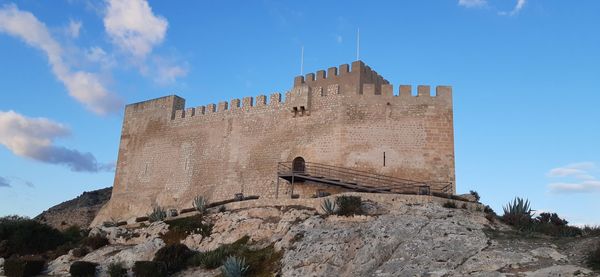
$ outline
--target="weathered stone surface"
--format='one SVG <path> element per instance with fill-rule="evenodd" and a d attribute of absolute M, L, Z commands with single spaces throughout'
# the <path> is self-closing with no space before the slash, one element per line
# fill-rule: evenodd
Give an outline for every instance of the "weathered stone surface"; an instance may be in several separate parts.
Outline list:
<path fill-rule="evenodd" d="M 312 210 L 300 209 L 302 210 L 292 209 L 287 211 L 283 211 L 274 207 L 268 207 L 264 208 L 254 208 L 233 212 L 227 212 L 213 216 L 212 220 L 215 222 L 211 236 L 203 239 L 199 244 L 190 240 L 197 241 L 197 239 L 189 239 L 189 236 L 185 241 L 186 245 L 192 249 L 200 251 L 205 251 L 214 249 L 223 244 L 233 243 L 246 235 L 250 237 L 250 242 L 264 246 L 281 239 L 295 222 L 303 221 L 316 213 Z"/>
<path fill-rule="evenodd" d="M 466 194 L 462 194 L 458 195 L 458 196 L 471 202 L 477 202 L 478 200 L 475 196 L 475 195 L 468 193 Z"/>
<path fill-rule="evenodd" d="M 526 276 L 535 277 L 560 277 L 581 276 L 588 276 L 593 273 L 588 269 L 577 266 L 571 265 L 555 265 L 550 267 L 544 268 L 531 272 L 526 273 Z M 596 277 L 600 274 L 595 274 Z"/>
<path fill-rule="evenodd" d="M 159 237 L 167 232 L 169 226 L 160 220 L 159 222 L 155 222 L 144 228 L 128 229 L 124 227 L 106 227 L 100 226 L 92 228 L 89 233 L 89 236 L 95 236 L 99 235 L 107 238 L 111 244 L 139 244 L 152 239 Z"/>
<path fill-rule="evenodd" d="M 540 247 L 530 251 L 533 256 L 543 258 L 548 258 L 553 260 L 556 261 L 562 262 L 567 261 L 567 257 L 564 255 L 560 253 L 553 248 L 549 247 Z"/>
<path fill-rule="evenodd" d="M 482 230 L 483 226 L 468 221 L 461 213 L 434 206 L 421 206 L 412 208 L 405 213 L 393 213 L 377 217 L 364 217 L 344 219 L 340 217 L 331 217 L 326 220 L 313 218 L 293 227 L 291 231 L 298 240 L 284 256 L 284 276 L 312 276 L 344 274 L 354 276 L 376 275 L 381 276 L 410 276 L 456 268 L 467 258 L 483 249 L 487 244 L 487 239 Z"/>
<path fill-rule="evenodd" d="M 399 202 L 400 198 L 379 197 L 379 202 L 371 200 L 369 214 L 349 217 L 320 215 L 314 210 L 299 206 L 281 207 L 249 207 L 206 215 L 206 219 L 215 225 L 213 232 L 208 238 L 197 234 L 190 235 L 182 241 L 189 247 L 199 251 L 212 250 L 223 244 L 231 243 L 246 235 L 250 237 L 251 248 L 259 248 L 274 244 L 276 250 L 283 251 L 281 276 L 599 276 L 585 267 L 585 246 L 597 244 L 600 238 L 566 239 L 531 238 L 522 236 L 498 222 L 493 223 L 487 220 L 484 213 L 475 209 L 446 209 L 438 202 L 408 203 Z M 158 236 L 168 228 L 165 223 L 157 223 L 144 228 L 122 230 L 107 228 L 96 230 L 106 235 L 137 232 L 140 236 L 136 238 L 137 244 L 114 244 L 98 249 L 81 259 L 101 264 L 99 269 L 102 274 L 111 262 L 122 262 L 129 269 L 136 260 L 151 260 L 156 252 L 164 243 Z M 69 254 L 50 262 L 49 273 L 65 274 L 74 258 Z M 175 276 L 216 276 L 220 273 L 217 269 L 210 271 L 191 267 Z"/>
<path fill-rule="evenodd" d="M 79 260 L 92 262 L 100 264 L 98 268 L 101 276 L 106 273 L 109 264 L 119 262 L 123 264 L 125 268 L 130 269 L 136 261 L 143 261 L 152 260 L 156 252 L 165 245 L 161 239 L 155 238 L 151 238 L 144 242 L 136 245 L 124 245 L 118 244 L 106 246 L 89 253 Z M 62 256 L 50 262 L 46 271 L 46 274 L 51 275 L 64 275 L 68 274 L 71 263 L 77 260 L 71 253 Z"/>
<path fill-rule="evenodd" d="M 493 272 L 512 265 L 530 263 L 537 260 L 528 253 L 521 253 L 503 250 L 492 250 L 490 251 L 483 251 L 469 258 L 459 269 L 461 272 L 470 274 L 478 272 Z"/>
<path fill-rule="evenodd" d="M 98 251 L 86 255 L 82 260 L 95 262 L 100 264 L 100 271 L 105 272 L 109 264 L 112 263 L 120 262 L 128 269 L 133 267 L 135 261 L 148 261 L 153 259 L 156 252 L 166 244 L 161 239 L 153 238 L 145 242 L 134 246 L 118 247 L 109 252 L 108 250 L 103 253 L 95 253 Z"/>

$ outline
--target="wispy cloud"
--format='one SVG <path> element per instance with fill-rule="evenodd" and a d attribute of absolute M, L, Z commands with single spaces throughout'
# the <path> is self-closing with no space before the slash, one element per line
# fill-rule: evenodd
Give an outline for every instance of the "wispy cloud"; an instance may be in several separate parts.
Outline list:
<path fill-rule="evenodd" d="M 568 193 L 600 191 L 600 181 L 593 174 L 596 167 L 594 163 L 590 162 L 583 162 L 579 163 L 575 163 L 552 169 L 547 174 L 547 176 L 554 179 L 560 178 L 562 180 L 550 183 L 548 186 L 551 191 L 556 192 L 564 192 Z"/>
<path fill-rule="evenodd" d="M 24 179 L 16 177 L 4 177 L 0 176 L 0 188 L 5 187 L 13 187 L 13 185 L 20 185 L 25 186 L 30 188 L 34 188 L 35 187 L 33 183 Z"/>
<path fill-rule="evenodd" d="M 150 75 L 155 82 L 164 85 L 175 82 L 178 78 L 186 76 L 188 71 L 187 65 L 177 65 L 172 62 L 166 62 L 171 60 L 152 53 L 154 48 L 161 44 L 165 39 L 168 27 L 168 22 L 164 17 L 155 14 L 146 0 L 106 0 L 107 7 L 103 20 L 106 32 L 114 45 L 130 58 L 131 62 L 136 66 L 143 75 Z"/>
<path fill-rule="evenodd" d="M 154 77 L 154 81 L 159 84 L 166 85 L 170 83 L 173 83 L 179 78 L 187 75 L 188 69 L 187 64 L 183 65 L 178 65 L 171 61 L 162 57 L 156 56 L 153 60 L 153 64 L 155 68 L 155 72 L 152 74 Z"/>
<path fill-rule="evenodd" d="M 0 33 L 5 33 L 20 38 L 32 47 L 42 50 L 46 55 L 50 64 L 54 74 L 65 86 L 71 96 L 90 110 L 99 114 L 104 114 L 113 113 L 119 111 L 123 105 L 119 97 L 108 90 L 99 76 L 94 73 L 81 70 L 74 70 L 65 62 L 65 58 L 69 53 L 63 50 L 61 45 L 50 33 L 45 25 L 29 12 L 19 10 L 15 4 L 8 4 L 0 8 Z"/>
<path fill-rule="evenodd" d="M 32 118 L 26 117 L 13 111 L 0 111 L 0 143 L 6 147 L 16 155 L 47 163 L 63 165 L 69 167 L 72 171 L 81 172 L 89 172 L 108 171 L 113 170 L 115 164 L 104 164 L 98 163 L 95 157 L 90 153 L 84 153 L 76 150 L 54 145 L 54 139 L 69 136 L 70 132 L 68 128 L 62 124 L 50 120 L 45 118 Z"/>
<path fill-rule="evenodd" d="M 82 25 L 82 21 L 70 20 L 68 25 L 65 29 L 66 34 L 72 38 L 77 38 L 79 37 Z"/>
<path fill-rule="evenodd" d="M 508 11 L 504 11 L 498 12 L 499 15 L 508 16 L 513 16 L 517 14 L 522 10 L 526 3 L 526 0 L 517 0 L 517 2 L 513 10 L 506 12 Z"/>
<path fill-rule="evenodd" d="M 488 4 L 486 0 L 459 0 L 458 3 L 459 6 L 468 7 L 466 8 L 482 7 Z"/>
<path fill-rule="evenodd" d="M 5 178 L 1 176 L 0 177 L 0 188 L 5 187 L 11 187 L 11 185 L 9 181 Z"/>

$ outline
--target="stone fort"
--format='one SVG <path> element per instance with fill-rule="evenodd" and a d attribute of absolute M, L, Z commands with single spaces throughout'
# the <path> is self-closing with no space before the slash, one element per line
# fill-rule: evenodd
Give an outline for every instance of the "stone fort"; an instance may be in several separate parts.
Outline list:
<path fill-rule="evenodd" d="M 415 94 L 411 86 L 402 84 L 396 92 L 388 81 L 361 61 L 354 61 L 351 66 L 347 64 L 295 77 L 292 88 L 283 96 L 279 93 L 250 97 L 196 107 L 186 107 L 184 99 L 174 95 L 127 105 L 125 111 L 112 196 L 109 202 L 101 211 L 95 221 L 100 222 L 111 218 L 126 220 L 149 213 L 154 205 L 178 209 L 191 207 L 195 196 L 202 195 L 211 202 L 234 198 L 234 194 L 254 195 L 264 198 L 305 198 L 349 190 L 373 192 L 426 194 L 437 193 L 455 194 L 455 175 L 452 90 L 450 86 L 437 86 L 432 96 L 430 86 L 418 85 Z"/>

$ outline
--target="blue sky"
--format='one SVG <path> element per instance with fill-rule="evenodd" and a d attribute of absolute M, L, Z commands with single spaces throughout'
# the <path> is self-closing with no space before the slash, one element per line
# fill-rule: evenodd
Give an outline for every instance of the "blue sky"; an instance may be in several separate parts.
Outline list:
<path fill-rule="evenodd" d="M 484 201 L 500 212 L 501 206 L 516 196 L 529 198 L 536 210 L 557 212 L 575 224 L 600 224 L 600 148 L 599 69 L 600 59 L 600 1 L 491 0 L 379 1 L 365 5 L 363 1 L 103 1 L 0 1 L 0 215 L 15 214 L 34 216 L 48 207 L 88 191 L 112 185 L 114 173 L 111 169 L 117 157 L 123 104 L 145 100 L 174 93 L 186 98 L 188 107 L 289 89 L 300 68 L 300 48 L 305 48 L 304 69 L 309 72 L 351 62 L 356 58 L 356 30 L 361 29 L 361 59 L 397 86 L 401 84 L 453 85 L 454 92 L 457 191 L 478 190 Z"/>

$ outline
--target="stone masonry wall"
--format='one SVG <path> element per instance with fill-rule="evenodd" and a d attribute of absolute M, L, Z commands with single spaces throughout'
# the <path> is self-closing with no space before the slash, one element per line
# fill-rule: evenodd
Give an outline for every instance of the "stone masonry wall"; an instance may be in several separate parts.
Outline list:
<path fill-rule="evenodd" d="M 126 107 L 112 198 L 95 219 L 96 224 L 110 218 L 124 220 L 147 214 L 153 205 L 174 208 L 190 207 L 194 196 L 202 195 L 213 201 L 231 199 L 234 193 L 272 198 L 276 197 L 276 163 L 302 157 L 307 161 L 364 170 L 412 180 L 440 182 L 451 182 L 455 192 L 453 124 L 451 87 L 437 86 L 435 96 L 430 95 L 429 86 L 418 86 L 418 95 L 412 96 L 409 86 L 401 86 L 396 96 L 388 82 L 361 62 L 354 62 L 350 72 L 347 65 L 340 66 L 341 71 L 329 69 L 329 76 L 318 72 L 316 81 L 311 79 L 314 74 L 295 78 L 293 87 L 284 100 L 279 93 L 272 94 L 267 102 L 267 96 L 250 97 L 193 108 L 185 108 L 185 100 L 174 95 L 130 105 Z M 306 183 L 295 184 L 294 193 L 303 198 L 310 197 L 319 189 L 336 193 L 344 190 Z M 290 185 L 281 179 L 278 197 L 290 197 Z M 387 161 L 383 167 L 383 152 Z"/>

